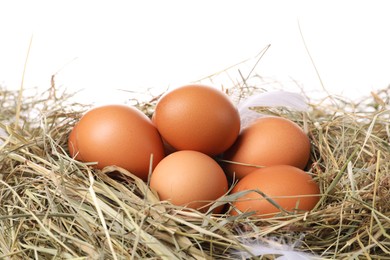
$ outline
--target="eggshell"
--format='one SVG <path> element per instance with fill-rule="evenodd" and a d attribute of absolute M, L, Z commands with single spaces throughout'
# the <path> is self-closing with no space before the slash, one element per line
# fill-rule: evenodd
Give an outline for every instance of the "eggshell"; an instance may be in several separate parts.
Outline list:
<path fill-rule="evenodd" d="M 160 200 L 169 200 L 172 204 L 200 210 L 205 213 L 210 207 L 206 206 L 225 194 L 228 190 L 228 184 L 226 176 L 219 164 L 210 157 L 202 153 L 195 151 L 188 151 L 184 150 L 175 152 L 165 157 L 156 167 L 151 176 L 150 183 L 150 187 L 158 193 Z M 212 212 L 220 213 L 223 207 L 218 207 Z"/>
<path fill-rule="evenodd" d="M 291 120 L 280 117 L 269 116 L 260 118 L 243 130 L 242 131 L 234 144 L 229 150 L 225 152 L 223 158 L 226 160 L 244 164 L 239 164 L 227 163 L 225 168 L 231 177 L 234 173 L 236 178 L 240 179 L 251 172 L 258 169 L 254 166 L 290 165 L 303 169 L 307 164 L 310 157 L 310 141 L 308 137 L 298 125 Z"/>
<path fill-rule="evenodd" d="M 192 150 L 201 152 L 210 155 L 216 155 L 222 153 L 232 145 L 238 136 L 240 129 L 240 120 L 238 111 L 226 94 L 221 91 L 211 87 L 202 85 L 186 85 L 173 90 L 161 97 L 156 106 L 153 119 L 161 135 L 168 145 L 178 150 Z"/>
<path fill-rule="evenodd" d="M 241 179 L 232 190 L 232 194 L 243 191 L 250 190 L 259 190 L 285 210 L 290 212 L 294 211 L 296 212 L 309 211 L 314 208 L 319 199 L 320 190 L 317 184 L 309 174 L 298 168 L 287 165 L 279 165 L 262 168 L 252 172 Z M 237 216 L 238 211 L 245 212 L 255 211 L 255 216 L 265 218 L 272 217 L 281 212 L 279 209 L 257 192 L 253 191 L 248 193 L 243 196 L 238 198 L 233 204 L 233 209 L 230 213 Z"/>
<path fill-rule="evenodd" d="M 157 130 L 149 118 L 140 111 L 133 107 L 122 105 L 108 105 L 95 108 L 87 112 L 80 120 L 69 136 L 69 150 L 72 157 L 78 152 L 76 159 L 81 159 L 85 162 L 97 162 L 96 167 L 100 169 L 110 165 L 115 165 L 123 168 L 131 172 L 144 180 L 148 177 L 151 156 L 153 153 L 153 169 L 164 156 L 164 150 L 162 140 Z"/>

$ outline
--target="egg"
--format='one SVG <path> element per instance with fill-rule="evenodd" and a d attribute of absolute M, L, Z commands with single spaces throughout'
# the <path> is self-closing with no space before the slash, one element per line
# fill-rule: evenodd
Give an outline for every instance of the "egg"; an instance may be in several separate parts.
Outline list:
<path fill-rule="evenodd" d="M 153 161 L 152 168 L 154 168 L 165 155 L 161 137 L 149 118 L 140 111 L 133 107 L 124 105 L 107 105 L 94 108 L 85 113 L 71 132 L 68 140 L 68 144 L 70 155 L 85 162 L 96 162 L 95 168 L 101 169 L 106 166 L 115 165 L 124 168 L 144 180 L 148 179 L 151 156 L 153 154 Z"/>
<path fill-rule="evenodd" d="M 297 124 L 290 120 L 285 118 L 273 116 L 268 116 L 257 119 L 254 123 L 243 129 L 233 146 L 225 152 L 223 158 L 228 161 L 232 161 L 237 163 L 227 163 L 225 168 L 230 177 L 234 175 L 238 180 L 251 172 L 262 166 L 282 165 L 289 165 L 304 169 L 307 164 L 310 157 L 310 141 L 308 137 L 304 132 Z"/>
<path fill-rule="evenodd" d="M 236 139 L 240 130 L 240 119 L 238 111 L 235 106 L 226 94 L 221 91 L 209 86 L 201 85 L 187 85 L 175 89 L 162 96 L 156 105 L 153 120 L 158 130 L 167 144 L 177 150 L 192 150 L 201 152 L 211 156 L 220 154 L 230 147 Z"/>
<path fill-rule="evenodd" d="M 232 205 L 233 210 L 229 213 L 232 215 L 237 215 L 238 211 L 243 212 L 247 212 L 254 211 L 255 216 L 263 218 L 270 218 L 282 212 L 274 205 L 259 193 L 251 190 L 258 190 L 284 210 L 290 212 L 303 212 L 312 210 L 315 206 L 319 199 L 320 190 L 318 185 L 309 174 L 298 168 L 288 165 L 277 165 L 263 168 L 254 171 L 242 178 L 234 187 L 231 192 L 233 194 L 245 191 L 250 191 L 235 201 Z"/>
<path fill-rule="evenodd" d="M 200 152 L 187 150 L 183 150 L 174 152 L 167 156 L 157 165 L 152 174 L 150 180 L 150 189 L 156 191 L 161 201 L 169 201 L 175 205 L 200 210 L 198 211 L 205 212 L 209 209 L 209 205 L 222 196 L 228 191 L 228 182 L 223 170 L 216 161 L 207 155 Z M 220 213 L 223 207 L 218 207 L 212 212 Z"/>

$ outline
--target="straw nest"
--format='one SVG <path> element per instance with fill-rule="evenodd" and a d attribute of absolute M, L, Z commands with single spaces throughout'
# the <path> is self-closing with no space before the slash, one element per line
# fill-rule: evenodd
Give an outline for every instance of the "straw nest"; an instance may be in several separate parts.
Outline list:
<path fill-rule="evenodd" d="M 67 152 L 67 138 L 71 128 L 88 106 L 72 103 L 70 95 L 53 87 L 46 92 L 20 96 L 18 91 L 0 90 L 0 177 L 0 259 L 240 259 L 246 256 L 250 257 L 254 247 L 261 245 L 287 246 L 298 251 L 315 255 L 320 259 L 386 259 L 390 253 L 390 196 L 389 109 L 390 89 L 384 89 L 356 102 L 347 102 L 341 98 L 327 97 L 327 102 L 310 102 L 310 109 L 306 114 L 294 113 L 281 109 L 262 108 L 262 112 L 273 113 L 290 118 L 305 128 L 312 142 L 311 162 L 307 170 L 313 174 L 321 189 L 321 199 L 313 211 L 285 218 L 257 219 L 247 216 L 211 215 L 183 209 L 160 201 L 147 185 L 127 171 L 112 166 L 100 171 L 72 159 Z M 150 102 L 141 102 L 136 105 L 150 115 L 155 104 L 155 98 Z M 227 196 L 215 203 L 229 203 L 235 197 Z M 109 176 L 112 171 L 118 171 L 123 178 L 114 179 Z M 258 259 L 274 259 L 277 255 L 268 255 Z M 250 90 L 242 88 L 244 95 L 250 94 Z"/>

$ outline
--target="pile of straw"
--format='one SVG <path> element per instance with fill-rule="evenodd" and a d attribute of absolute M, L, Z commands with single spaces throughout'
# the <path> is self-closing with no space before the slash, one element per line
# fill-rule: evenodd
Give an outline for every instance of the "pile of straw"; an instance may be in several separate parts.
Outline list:
<path fill-rule="evenodd" d="M 53 88 L 46 92 L 28 96 L 19 96 L 19 92 L 0 89 L 0 228 L 0 259 L 239 259 L 252 256 L 255 260 L 256 250 L 262 247 L 286 248 L 311 254 L 319 259 L 386 259 L 390 254 L 390 145 L 389 112 L 390 89 L 385 89 L 353 103 L 330 97 L 324 102 L 310 103 L 310 111 L 304 114 L 275 109 L 263 111 L 288 117 L 306 129 L 312 142 L 311 163 L 307 170 L 314 175 L 321 188 L 321 200 L 313 211 L 305 214 L 263 220 L 252 218 L 249 214 L 232 217 L 226 214 L 210 215 L 188 210 L 160 201 L 147 185 L 127 171 L 113 166 L 100 171 L 69 157 L 67 150 L 67 137 L 72 127 L 88 106 L 72 103 L 69 95 Z M 155 99 L 151 102 L 138 103 L 139 108 L 151 112 L 155 103 Z M 227 196 L 215 203 L 228 203 L 235 199 L 231 196 Z M 257 259 L 273 259 L 278 256 L 270 254 Z M 110 174 L 115 171 L 122 177 L 113 179 Z"/>

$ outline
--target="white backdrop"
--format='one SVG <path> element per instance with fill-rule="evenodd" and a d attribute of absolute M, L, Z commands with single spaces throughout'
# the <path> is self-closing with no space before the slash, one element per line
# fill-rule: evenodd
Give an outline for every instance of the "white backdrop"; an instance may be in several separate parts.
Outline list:
<path fill-rule="evenodd" d="M 73 90 L 85 89 L 80 96 L 81 100 L 89 103 L 122 102 L 130 94 L 117 89 L 144 91 L 149 88 L 160 90 L 197 80 L 243 60 L 254 56 L 267 45 L 272 45 L 256 68 L 256 73 L 286 85 L 291 85 L 291 79 L 295 80 L 308 92 L 315 90 L 324 93 L 313 66 L 303 44 L 299 28 L 298 21 L 307 45 L 325 86 L 328 91 L 351 98 L 369 94 L 371 90 L 387 87 L 390 82 L 390 15 L 385 1 L 233 1 L 226 0 L 200 1 L 149 1 L 16 1 L 0 1 L 0 84 L 13 89 L 19 89 L 30 38 L 33 37 L 25 78 L 25 88 L 37 86 L 45 90 L 49 87 L 51 75 L 56 74 L 57 84 Z"/>

